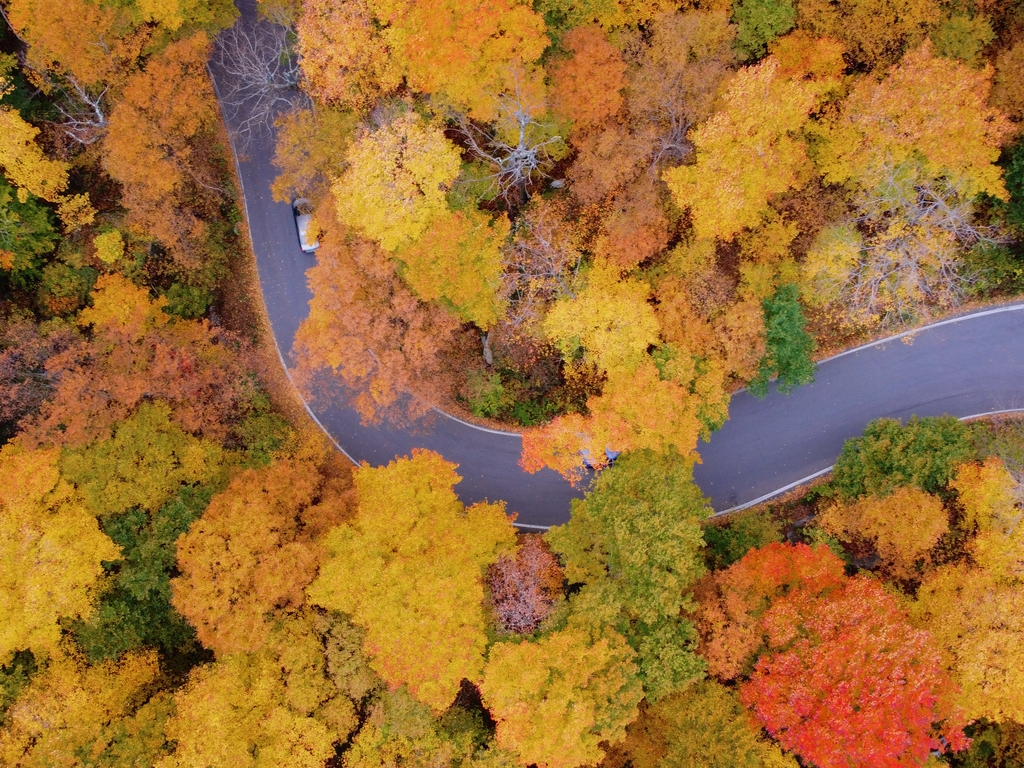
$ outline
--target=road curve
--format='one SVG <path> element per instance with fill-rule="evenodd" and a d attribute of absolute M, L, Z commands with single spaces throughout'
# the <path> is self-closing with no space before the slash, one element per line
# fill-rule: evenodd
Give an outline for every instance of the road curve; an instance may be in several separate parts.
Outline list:
<path fill-rule="evenodd" d="M 704 461 L 695 469 L 695 480 L 719 511 L 741 506 L 830 467 L 846 439 L 858 435 L 869 421 L 882 416 L 937 415 L 946 413 L 961 417 L 986 412 L 1024 408 L 1024 305 L 979 313 L 851 351 L 821 363 L 814 384 L 803 386 L 786 396 L 773 391 L 762 401 L 743 391 L 732 398 L 728 423 L 699 449 Z M 463 502 L 504 500 L 518 516 L 518 526 L 541 528 L 567 521 L 571 499 L 581 494 L 549 469 L 530 476 L 518 467 L 521 441 L 518 435 L 482 429 L 439 414 L 410 429 L 363 426 L 354 410 L 324 401 L 306 406 L 338 447 L 354 461 L 380 465 L 419 447 L 434 450 L 458 465 L 463 481 L 455 488 Z M 311 294 L 304 276 L 314 257 L 301 253 L 290 206 L 272 200 L 270 186 L 275 176 L 272 136 L 252 141 L 242 156 L 233 145 L 262 294 L 279 354 L 286 369 L 296 331 L 308 312 Z M 253 23 L 255 0 L 237 0 L 243 23 Z M 224 85 L 222 74 L 212 67 L 215 84 Z"/>

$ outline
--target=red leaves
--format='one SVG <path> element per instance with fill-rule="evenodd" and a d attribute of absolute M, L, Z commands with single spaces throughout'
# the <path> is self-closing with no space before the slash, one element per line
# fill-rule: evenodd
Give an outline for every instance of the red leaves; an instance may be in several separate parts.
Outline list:
<path fill-rule="evenodd" d="M 535 631 L 552 611 L 562 592 L 564 577 L 556 559 L 542 538 L 536 535 L 523 536 L 521 545 L 514 556 L 502 555 L 488 570 L 487 580 L 492 602 L 501 627 L 505 632 L 528 633 Z"/>
<path fill-rule="evenodd" d="M 956 688 L 942 667 L 939 650 L 929 634 L 912 628 L 898 600 L 871 578 L 846 578 L 842 562 L 826 548 L 775 544 L 751 552 L 729 569 L 719 573 L 699 591 L 701 631 L 711 673 L 728 678 L 743 674 L 753 654 L 761 654 L 741 691 L 741 699 L 778 743 L 821 768 L 865 767 L 882 768 L 922 764 L 932 749 L 944 749 L 934 724 L 946 721 L 942 735 L 955 750 L 967 745 L 950 703 Z"/>
<path fill-rule="evenodd" d="M 857 765 L 881 768 L 923 764 L 931 749 L 944 749 L 932 724 L 949 717 L 948 700 L 954 686 L 942 669 L 940 654 L 929 634 L 911 628 L 895 598 L 885 592 L 879 582 L 857 577 L 827 596 L 808 598 L 805 593 L 795 593 L 796 601 L 783 597 L 762 619 L 764 625 L 787 626 L 793 631 L 769 633 L 769 645 L 778 651 L 761 657 L 749 681 L 741 687 L 741 700 L 753 709 L 763 726 L 787 749 L 798 753 L 821 768 Z M 956 749 L 967 744 L 959 728 L 949 727 L 945 735 Z"/>

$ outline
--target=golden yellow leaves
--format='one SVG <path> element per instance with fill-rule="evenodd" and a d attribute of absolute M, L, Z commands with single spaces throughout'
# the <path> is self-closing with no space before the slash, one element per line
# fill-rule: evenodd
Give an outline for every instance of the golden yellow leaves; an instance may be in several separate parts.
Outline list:
<path fill-rule="evenodd" d="M 338 212 L 343 221 L 379 243 L 385 250 L 393 252 L 422 236 L 433 220 L 447 210 L 446 191 L 458 175 L 461 166 L 460 153 L 439 128 L 425 123 L 412 111 L 375 132 L 364 136 L 352 145 L 348 155 L 349 167 L 333 186 Z"/>
<path fill-rule="evenodd" d="M 120 548 L 101 532 L 95 518 L 87 510 L 72 486 L 60 479 L 57 468 L 58 450 L 26 451 L 12 444 L 0 449 L 0 476 L 16 479 L 13 483 L 0 484 L 0 650 L 0 663 L 7 664 L 15 650 L 30 649 L 45 654 L 55 651 L 60 641 L 59 618 L 86 618 L 91 613 L 102 573 L 101 562 L 120 558 Z"/>
<path fill-rule="evenodd" d="M 583 631 L 567 629 L 547 636 L 537 642 L 499 643 L 492 647 L 481 687 L 484 702 L 497 722 L 497 744 L 518 753 L 521 764 L 535 763 L 546 768 L 570 768 L 599 761 L 604 755 L 600 742 L 616 743 L 624 738 L 626 726 L 636 718 L 642 693 L 632 650 L 621 636 L 610 629 L 595 642 Z"/>
<path fill-rule="evenodd" d="M 483 581 L 484 569 L 514 543 L 515 534 L 501 504 L 477 504 L 466 510 L 451 489 L 459 479 L 454 466 L 433 453 L 421 451 L 380 468 L 361 467 L 354 476 L 360 505 L 353 525 L 336 528 L 323 540 L 329 554 L 307 594 L 312 603 L 350 614 L 367 632 L 364 647 L 372 666 L 391 686 L 407 685 L 411 694 L 436 711 L 442 711 L 453 701 L 462 679 L 479 680 L 486 644 Z"/>
<path fill-rule="evenodd" d="M 730 239 L 743 228 L 757 226 L 770 198 L 798 185 L 808 162 L 803 142 L 792 135 L 804 125 L 815 101 L 817 87 L 808 82 L 785 80 L 778 75 L 779 62 L 771 56 L 759 65 L 741 70 L 730 83 L 724 96 L 724 108 L 693 132 L 692 139 L 697 148 L 697 164 L 669 169 L 662 174 L 677 203 L 690 210 L 697 237 Z"/>

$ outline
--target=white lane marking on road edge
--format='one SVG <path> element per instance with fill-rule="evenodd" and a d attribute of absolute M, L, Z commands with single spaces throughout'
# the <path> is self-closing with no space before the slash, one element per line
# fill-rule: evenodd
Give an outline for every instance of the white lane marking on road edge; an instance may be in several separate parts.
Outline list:
<path fill-rule="evenodd" d="M 497 430 L 480 426 L 464 420 L 446 412 L 435 406 L 431 406 L 434 411 L 448 418 L 461 424 L 483 432 L 497 435 L 521 438 L 520 433 Z"/>
<path fill-rule="evenodd" d="M 548 531 L 551 526 L 534 525 L 530 524 L 524 524 L 516 522 L 512 523 L 514 527 Z"/>
<path fill-rule="evenodd" d="M 946 325 L 1000 313 L 1024 310 L 1024 304 L 1017 303 L 991 309 L 970 313 L 940 321 L 914 329 L 909 330 L 873 342 L 869 342 L 818 361 L 819 365 L 856 352 L 875 346 L 883 344 Z"/>
<path fill-rule="evenodd" d="M 272 327 L 268 327 L 273 341 L 274 347 L 286 376 L 294 392 L 311 418 L 330 440 L 339 451 L 356 467 L 361 465 L 343 448 L 313 412 L 303 396 L 294 383 Z M 235 148 L 223 109 L 218 86 L 208 64 L 207 71 L 216 94 L 225 129 L 231 146 L 232 154 L 240 189 L 240 192 L 251 249 L 255 260 L 255 246 L 248 223 L 251 219 L 248 208 L 244 182 Z M 267 317 L 268 326 L 270 326 L 269 313 Z M 266 301 L 262 302 L 266 312 Z M 262 301 L 262 287 L 259 285 L 261 294 Z M 257 283 L 258 281 L 258 266 L 257 268 Z"/>
<path fill-rule="evenodd" d="M 804 483 L 816 478 L 832 470 L 834 464 L 822 470 L 769 493 L 751 501 L 725 510 L 712 513 L 711 518 L 742 510 L 768 500 Z M 957 418 L 961 421 L 1002 414 L 1024 412 L 1024 408 L 1011 408 L 974 414 Z"/>

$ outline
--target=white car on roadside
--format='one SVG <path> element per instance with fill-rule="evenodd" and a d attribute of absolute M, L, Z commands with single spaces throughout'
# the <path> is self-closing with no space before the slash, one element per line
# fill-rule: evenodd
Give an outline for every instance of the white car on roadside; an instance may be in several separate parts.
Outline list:
<path fill-rule="evenodd" d="M 295 218 L 300 246 L 304 253 L 314 253 L 320 246 L 313 224 L 312 213 L 312 208 L 309 200 L 305 198 L 297 198 L 292 203 L 292 207 Z"/>

